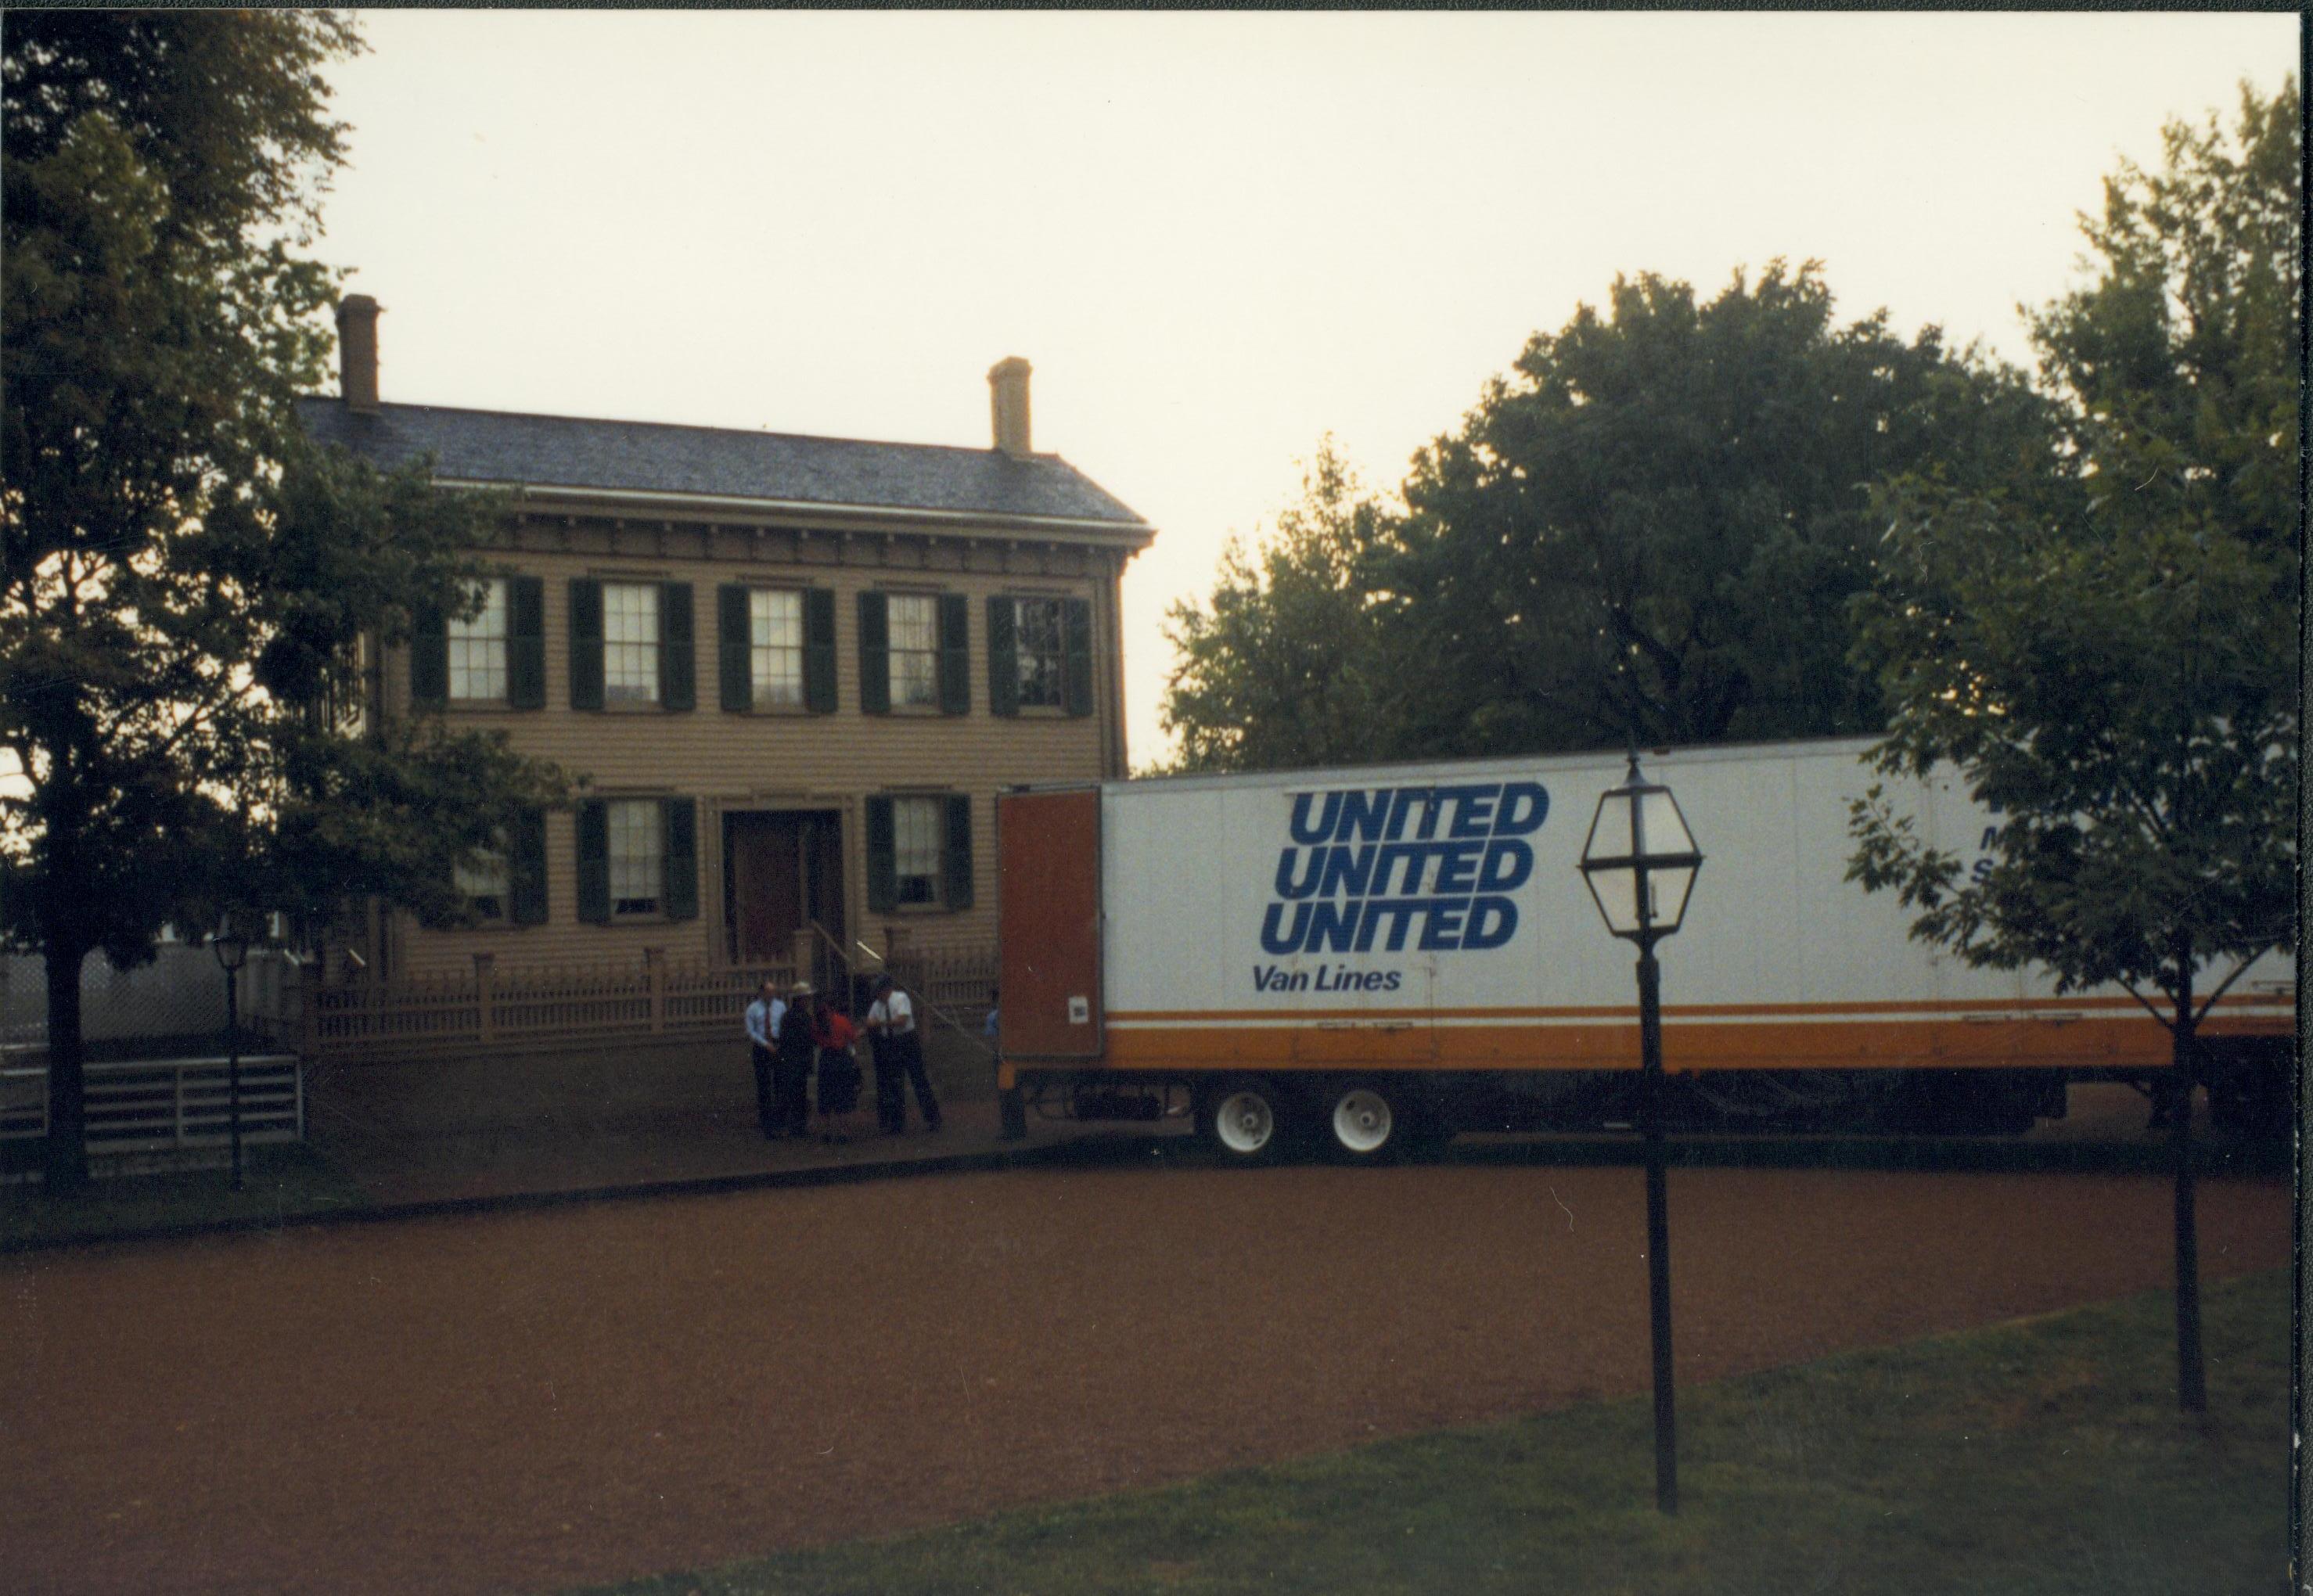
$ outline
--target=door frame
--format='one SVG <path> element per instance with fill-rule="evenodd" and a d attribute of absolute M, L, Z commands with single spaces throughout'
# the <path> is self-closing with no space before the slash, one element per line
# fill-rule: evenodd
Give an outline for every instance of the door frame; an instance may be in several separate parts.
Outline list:
<path fill-rule="evenodd" d="M 757 817 L 782 816 L 833 825 L 834 845 L 821 851 L 821 859 L 831 864 L 836 875 L 832 898 L 843 925 L 828 927 L 835 935 L 844 935 L 850 918 L 849 807 L 842 799 L 823 799 L 748 800 L 719 805 L 713 834 L 718 855 L 717 862 L 719 889 L 713 899 L 722 922 L 714 949 L 726 965 L 738 966 L 762 962 L 743 957 L 739 945 L 741 932 L 737 875 L 732 841 L 734 824 Z M 807 921 L 811 916 L 810 862 L 802 850 L 814 831 L 808 823 L 797 826 L 797 890 L 800 912 Z"/>

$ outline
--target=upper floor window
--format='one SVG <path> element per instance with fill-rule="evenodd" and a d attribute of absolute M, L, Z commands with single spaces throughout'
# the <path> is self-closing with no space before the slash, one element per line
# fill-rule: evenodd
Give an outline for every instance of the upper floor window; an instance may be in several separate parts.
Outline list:
<path fill-rule="evenodd" d="M 799 591 L 759 589 L 749 592 L 749 660 L 752 706 L 801 706 L 805 697 L 805 627 L 803 594 Z"/>
<path fill-rule="evenodd" d="M 460 705 L 480 708 L 537 709 L 544 704 L 543 581 L 539 577 L 510 573 L 479 579 L 470 592 L 478 612 L 460 619 L 430 604 L 418 604 L 412 613 L 409 657 L 412 701 L 424 706 Z M 369 658 L 363 654 L 341 660 L 333 674 L 342 697 L 319 711 L 342 727 L 364 714 Z"/>
<path fill-rule="evenodd" d="M 1086 600 L 1052 596 L 993 596 L 989 601 L 989 682 L 991 710 L 1001 715 L 1017 715 L 1024 709 L 1058 710 L 1070 716 L 1089 716 L 1095 710 L 1091 605 Z"/>
<path fill-rule="evenodd" d="M 834 595 L 829 589 L 760 587 L 746 583 L 725 583 L 717 587 L 716 628 L 721 706 L 725 710 L 828 713 L 835 708 Z"/>
<path fill-rule="evenodd" d="M 692 584 L 682 581 L 652 582 L 579 577 L 569 583 L 569 691 L 572 708 L 593 710 L 656 706 L 673 713 L 695 708 L 696 667 Z"/>
<path fill-rule="evenodd" d="M 660 589 L 656 584 L 606 583 L 602 585 L 604 697 L 606 704 L 657 704 L 660 700 Z"/>
<path fill-rule="evenodd" d="M 1017 689 L 1016 703 L 1022 706 L 1064 707 L 1065 645 L 1062 601 L 1056 597 L 1015 600 L 1015 637 Z"/>
<path fill-rule="evenodd" d="M 446 622 L 448 697 L 453 701 L 497 702 L 508 698 L 508 613 L 507 583 L 503 578 L 489 578 L 477 584 L 482 609 L 468 619 L 449 618 Z"/>
<path fill-rule="evenodd" d="M 927 594 L 894 594 L 888 596 L 889 657 L 891 703 L 895 706 L 935 707 L 938 702 L 939 618 L 937 597 Z"/>
<path fill-rule="evenodd" d="M 951 716 L 970 713 L 968 605 L 963 595 L 952 593 L 894 592 L 874 589 L 859 592 L 859 687 L 861 709 L 870 715 L 932 711 Z"/>
<path fill-rule="evenodd" d="M 332 671 L 326 697 L 320 709 L 325 725 L 347 735 L 359 735 L 368 728 L 368 684 L 372 635 L 365 633 L 355 637 L 339 655 L 336 669 Z"/>

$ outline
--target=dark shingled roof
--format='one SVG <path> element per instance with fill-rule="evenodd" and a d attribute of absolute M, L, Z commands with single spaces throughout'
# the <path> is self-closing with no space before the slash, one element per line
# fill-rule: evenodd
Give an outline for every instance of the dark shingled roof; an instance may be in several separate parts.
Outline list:
<path fill-rule="evenodd" d="M 1017 460 L 996 451 L 829 438 L 650 423 L 611 421 L 389 403 L 372 415 L 355 414 L 336 399 L 311 398 L 297 402 L 308 434 L 387 468 L 430 452 L 437 478 L 462 481 L 789 501 L 875 509 L 922 510 L 1106 522 L 1121 531 L 1147 531 L 1140 517 L 1055 455 Z"/>

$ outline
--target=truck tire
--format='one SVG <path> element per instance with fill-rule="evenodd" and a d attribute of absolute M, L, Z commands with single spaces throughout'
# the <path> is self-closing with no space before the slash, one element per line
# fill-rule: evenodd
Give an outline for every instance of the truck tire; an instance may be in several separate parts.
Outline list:
<path fill-rule="evenodd" d="M 1416 1117 L 1402 1089 L 1378 1080 L 1364 1078 L 1341 1083 L 1324 1094 L 1323 1125 L 1329 1150 L 1341 1162 L 1361 1164 L 1392 1162 L 1403 1155 L 1413 1137 Z"/>
<path fill-rule="evenodd" d="M 1226 1162 L 1245 1165 L 1270 1163 L 1280 1157 L 1288 1145 L 1290 1110 L 1281 1092 L 1269 1080 L 1242 1075 L 1221 1081 L 1200 1096 L 1198 1107 L 1198 1127 L 1202 1137 Z"/>

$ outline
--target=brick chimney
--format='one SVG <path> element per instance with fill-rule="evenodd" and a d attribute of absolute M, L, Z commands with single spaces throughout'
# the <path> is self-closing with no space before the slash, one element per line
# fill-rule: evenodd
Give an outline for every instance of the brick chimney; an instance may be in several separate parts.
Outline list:
<path fill-rule="evenodd" d="M 987 376 L 990 385 L 993 446 L 1016 459 L 1026 459 L 1032 454 L 1029 379 L 1032 368 L 1026 360 L 1015 356 L 1003 360 L 990 369 Z"/>
<path fill-rule="evenodd" d="M 374 298 L 363 294 L 344 297 L 336 312 L 339 336 L 341 399 L 350 411 L 374 415 L 380 408 L 378 368 L 377 320 L 382 308 Z"/>

